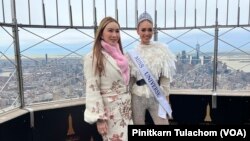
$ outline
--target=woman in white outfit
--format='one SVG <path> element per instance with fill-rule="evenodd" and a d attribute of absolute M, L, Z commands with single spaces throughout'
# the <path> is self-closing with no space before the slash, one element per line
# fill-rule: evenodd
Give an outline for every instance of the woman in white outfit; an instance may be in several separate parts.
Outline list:
<path fill-rule="evenodd" d="M 153 26 L 153 22 L 151 17 L 146 11 L 139 16 L 138 21 L 137 28 L 137 32 L 140 37 L 140 44 L 138 44 L 135 50 L 139 55 L 144 62 L 147 67 L 152 74 L 155 80 L 159 83 L 160 87 L 166 96 L 169 96 L 170 82 L 175 70 L 175 57 L 167 47 L 165 44 L 157 42 L 152 42 L 151 40 L 154 31 Z M 161 107 L 143 78 L 140 73 L 136 66 L 130 58 L 129 65 L 130 63 L 131 75 L 130 81 L 132 96 L 132 102 L 133 120 L 134 124 L 145 125 L 145 118 L 146 110 L 148 110 L 153 120 L 156 125 L 168 125 L 169 123 L 168 118 L 165 113 L 163 116 L 158 113 Z"/>
<path fill-rule="evenodd" d="M 129 76 L 129 71 L 128 60 L 123 54 L 120 37 L 120 27 L 117 21 L 111 17 L 105 17 L 101 22 L 99 26 L 97 31 L 96 36 L 94 43 L 93 51 L 86 55 L 84 59 L 84 73 L 86 81 L 86 108 L 84 114 L 84 120 L 91 124 L 96 123 L 98 132 L 101 134 L 104 141 L 111 141 L 116 140 L 123 141 L 127 141 L 127 125 L 132 124 L 131 109 L 131 96 L 128 90 Z"/>

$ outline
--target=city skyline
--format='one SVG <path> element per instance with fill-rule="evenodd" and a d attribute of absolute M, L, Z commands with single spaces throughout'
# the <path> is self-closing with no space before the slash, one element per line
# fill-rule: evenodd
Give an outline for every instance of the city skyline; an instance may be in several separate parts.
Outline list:
<path fill-rule="evenodd" d="M 69 1 L 61 1 L 56 6 L 56 1 L 44 0 L 39 3 L 34 0 L 26 1 L 16 0 L 16 12 L 17 23 L 15 24 L 11 14 L 11 0 L 4 0 L 0 2 L 0 42 L 0 69 L 2 73 L 9 71 L 10 75 L 6 76 L 0 75 L 0 106 L 19 106 L 20 102 L 18 93 L 24 93 L 25 103 L 30 104 L 40 102 L 74 98 L 83 96 L 85 93 L 83 88 L 84 80 L 82 73 L 82 64 L 81 60 L 84 55 L 91 50 L 94 38 L 94 32 L 101 19 L 106 16 L 111 16 L 117 19 L 121 26 L 121 37 L 123 45 L 125 51 L 134 48 L 140 41 L 135 29 L 137 16 L 144 11 L 150 12 L 155 22 L 157 40 L 168 45 L 169 49 L 178 56 L 182 51 L 186 52 L 186 61 L 177 60 L 177 64 L 178 72 L 172 85 L 171 89 L 190 90 L 198 90 L 205 89 L 210 91 L 214 89 L 214 83 L 221 90 L 236 91 L 249 90 L 249 72 L 240 71 L 242 66 L 234 68 L 227 63 L 222 62 L 224 59 L 233 62 L 235 56 L 245 57 L 248 59 L 242 59 L 246 64 L 244 68 L 249 66 L 248 58 L 250 55 L 250 32 L 249 28 L 250 22 L 250 1 L 246 0 L 227 1 L 209 0 L 192 0 L 184 2 L 180 0 L 150 0 L 138 0 L 137 7 L 134 0 L 112 0 L 107 3 L 103 0 L 89 1 Z M 217 75 L 213 70 L 215 63 L 213 59 L 215 47 L 218 40 L 218 62 Z M 21 70 L 16 67 L 16 63 L 14 59 L 15 55 L 20 58 L 22 63 Z M 20 83 L 18 82 L 17 71 L 23 78 L 23 89 L 18 89 Z M 216 19 L 216 11 L 218 7 L 218 22 Z M 20 46 L 20 54 L 15 51 Z M 212 80 L 215 76 L 219 83 Z M 200 44 L 200 48 L 196 49 L 196 44 Z M 18 36 L 13 36 L 15 30 Z M 14 39 L 20 42 L 13 42 Z M 208 58 L 201 58 L 206 55 Z M 19 45 L 16 49 L 14 45 Z M 222 58 L 228 56 L 232 58 Z M 200 56 L 195 58 L 193 55 Z"/>
<path fill-rule="evenodd" d="M 191 0 L 184 3 L 179 0 L 170 0 L 166 2 L 165 0 L 151 1 L 147 0 L 129 1 L 121 0 L 116 3 L 114 0 L 106 3 L 102 0 L 88 1 L 62 1 L 58 2 L 58 11 L 55 10 L 56 2 L 44 0 L 40 4 L 30 1 L 30 6 L 28 3 L 21 1 L 16 1 L 16 9 L 17 23 L 23 25 L 27 24 L 36 25 L 41 25 L 45 23 L 45 20 L 47 25 L 64 26 L 70 25 L 70 13 L 67 6 L 72 6 L 72 26 L 93 27 L 94 25 L 94 5 L 97 9 L 96 14 L 97 26 L 101 19 L 106 16 L 116 17 L 115 7 L 119 9 L 118 14 L 119 16 L 118 21 L 123 29 L 130 28 L 135 28 L 136 16 L 136 12 L 141 13 L 144 11 L 148 11 L 152 16 L 153 20 L 157 20 L 157 28 L 170 28 L 174 29 L 179 27 L 182 28 L 205 26 L 212 29 L 205 29 L 206 32 L 210 32 L 213 36 L 214 29 L 210 28 L 215 25 L 216 19 L 216 6 L 218 9 L 218 26 L 230 26 L 226 31 L 231 29 L 230 25 L 246 25 L 250 23 L 250 14 L 249 9 L 250 1 L 244 0 L 228 1 L 208 0 L 210 1 L 200 0 Z M 78 29 L 79 32 L 73 32 L 66 30 L 67 34 L 53 38 L 53 41 L 62 45 L 73 44 L 81 46 L 83 42 L 89 43 L 89 41 L 93 40 L 94 36 L 93 30 L 88 29 L 81 31 Z M 5 8 L 0 11 L 0 23 L 12 23 L 11 14 L 11 1 L 4 0 L 4 3 L 0 1 L 0 8 L 3 3 Z M 29 28 L 20 28 L 19 32 L 20 40 L 20 46 L 23 47 L 34 42 L 37 37 L 34 38 Z M 2 51 L 12 43 L 12 38 L 7 34 L 12 32 L 12 28 L 0 29 L 0 34 L 4 36 L 0 40 L 1 44 L 0 51 Z M 241 35 L 242 37 L 237 36 L 231 37 L 227 33 L 226 38 L 230 40 L 236 40 L 239 47 L 242 39 L 249 39 L 250 35 L 245 33 L 249 30 L 241 27 L 235 31 L 234 35 Z M 42 28 L 32 28 L 32 32 L 46 38 L 57 32 L 64 31 L 61 29 L 45 30 Z M 212 38 L 202 32 L 198 33 L 196 29 L 186 36 L 195 36 L 188 40 L 200 41 L 202 43 L 203 38 Z M 174 32 L 171 36 L 175 37 L 184 32 L 179 30 L 169 30 L 165 32 Z M 130 42 L 126 40 L 132 38 L 126 35 L 126 33 L 123 34 L 122 38 L 125 42 L 123 43 Z M 128 33 L 134 38 L 138 38 L 137 33 L 134 31 Z M 84 36 L 86 40 L 84 41 L 78 38 L 80 36 Z M 42 3 L 45 7 L 44 15 L 43 14 Z M 224 32 L 224 28 L 219 29 L 219 32 Z M 155 10 L 157 10 L 157 18 L 155 17 Z M 44 20 L 42 16 L 47 16 Z M 90 20 L 81 19 L 82 17 Z M 190 46 L 195 43 L 189 43 Z M 134 7 L 139 11 L 135 11 Z M 130 5 L 128 7 L 123 5 Z M 81 32 L 85 34 L 78 34 Z M 196 11 L 196 17 L 195 14 L 195 9 Z M 136 1 L 138 5 L 136 6 Z"/>
<path fill-rule="evenodd" d="M 82 44 L 75 44 L 71 45 L 67 44 L 66 46 L 62 44 L 61 46 L 65 47 L 66 48 L 67 46 L 67 49 L 61 48 L 62 47 L 51 44 L 53 45 L 48 45 L 48 42 L 44 45 L 40 45 L 27 50 L 24 48 L 28 48 L 20 46 L 21 50 L 21 54 L 25 55 L 28 54 L 34 54 L 30 56 L 33 57 L 41 57 L 45 55 L 43 54 L 47 54 L 53 56 L 61 56 L 69 54 L 83 57 L 85 54 L 92 50 L 92 46 L 93 42 L 91 41 L 87 41 L 89 42 L 85 42 Z M 175 53 L 176 54 L 177 54 L 184 50 L 189 50 L 191 55 L 193 51 L 194 53 L 195 51 L 195 45 L 204 43 L 205 41 L 194 40 L 192 41 L 188 41 L 193 43 L 195 44 L 188 44 L 186 45 L 177 41 L 169 43 L 169 44 L 165 41 L 166 45 L 168 45 L 169 49 Z M 234 47 L 231 47 L 227 44 L 221 43 L 222 45 L 219 44 L 219 52 L 217 53 L 221 53 L 230 52 L 230 48 L 231 48 L 231 52 L 232 52 L 236 54 L 243 53 L 245 52 L 241 52 L 242 48 L 240 50 L 234 49 L 238 47 L 236 46 L 241 46 L 243 43 L 244 45 L 243 49 L 246 53 L 250 54 L 250 41 L 245 43 L 240 42 L 236 43 L 234 41 L 234 44 L 238 44 Z M 213 47 L 214 42 L 212 40 L 210 43 L 205 46 L 201 47 L 201 51 L 204 53 L 213 53 L 214 51 Z M 133 43 L 128 46 L 125 45 L 127 45 L 131 42 L 133 42 L 133 40 L 128 40 L 130 41 L 123 42 L 125 52 L 126 51 L 134 47 L 139 43 L 138 41 Z M 8 56 L 14 56 L 14 52 L 13 50 L 9 50 L 6 52 L 0 50 L 2 54 L 3 53 Z M 164 42 L 164 40 L 160 38 L 159 42 Z M 87 43 L 91 43 L 89 45 L 85 46 Z M 73 54 L 76 50 L 77 54 Z M 249 37 L 250 39 L 250 35 L 249 33 Z M 5 47 L 1 48 L 4 49 L 4 48 Z M 229 40 L 231 39 L 226 39 Z M 84 46 L 83 48 L 81 47 Z"/>

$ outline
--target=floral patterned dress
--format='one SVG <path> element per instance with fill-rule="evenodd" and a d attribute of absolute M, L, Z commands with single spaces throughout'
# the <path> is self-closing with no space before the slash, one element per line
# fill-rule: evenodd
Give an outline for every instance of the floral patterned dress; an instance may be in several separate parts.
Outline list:
<path fill-rule="evenodd" d="M 132 114 L 131 107 L 131 95 L 128 90 L 128 87 L 123 80 L 120 70 L 115 60 L 108 54 L 104 51 L 102 51 L 105 57 L 104 58 L 105 74 L 101 76 L 94 75 L 94 69 L 93 69 L 95 65 L 92 65 L 93 53 L 91 52 L 84 57 L 84 73 L 86 81 L 86 108 L 84 112 L 84 120 L 91 124 L 95 123 L 99 119 L 106 119 L 108 122 L 108 134 L 102 137 L 104 141 L 127 141 L 127 127 L 129 124 L 133 124 L 131 114 Z"/>

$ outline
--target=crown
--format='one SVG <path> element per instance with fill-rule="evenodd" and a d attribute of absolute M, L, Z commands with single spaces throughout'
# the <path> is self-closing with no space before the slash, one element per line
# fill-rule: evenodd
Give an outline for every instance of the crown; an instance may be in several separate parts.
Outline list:
<path fill-rule="evenodd" d="M 149 14 L 145 11 L 146 12 L 144 12 L 139 16 L 137 26 L 143 21 L 147 20 L 151 22 L 152 24 L 153 22 L 151 15 Z"/>

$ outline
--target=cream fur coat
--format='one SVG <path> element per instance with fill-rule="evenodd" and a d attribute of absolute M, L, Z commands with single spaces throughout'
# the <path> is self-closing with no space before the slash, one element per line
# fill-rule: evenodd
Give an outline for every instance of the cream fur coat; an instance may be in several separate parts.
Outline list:
<path fill-rule="evenodd" d="M 116 139 L 120 139 L 123 141 L 127 141 L 127 125 L 132 124 L 132 120 L 131 113 L 132 115 L 131 106 L 131 96 L 127 88 L 128 88 L 123 80 L 120 70 L 115 61 L 111 56 L 104 51 L 101 52 L 105 55 L 104 56 L 105 75 L 100 76 L 94 74 L 95 71 L 92 64 L 93 55 L 92 51 L 84 57 L 84 74 L 86 82 L 86 108 L 84 114 L 84 120 L 90 124 L 94 123 L 99 119 L 104 119 L 108 120 L 108 127 L 109 127 L 107 136 L 103 136 L 104 141 Z"/>

